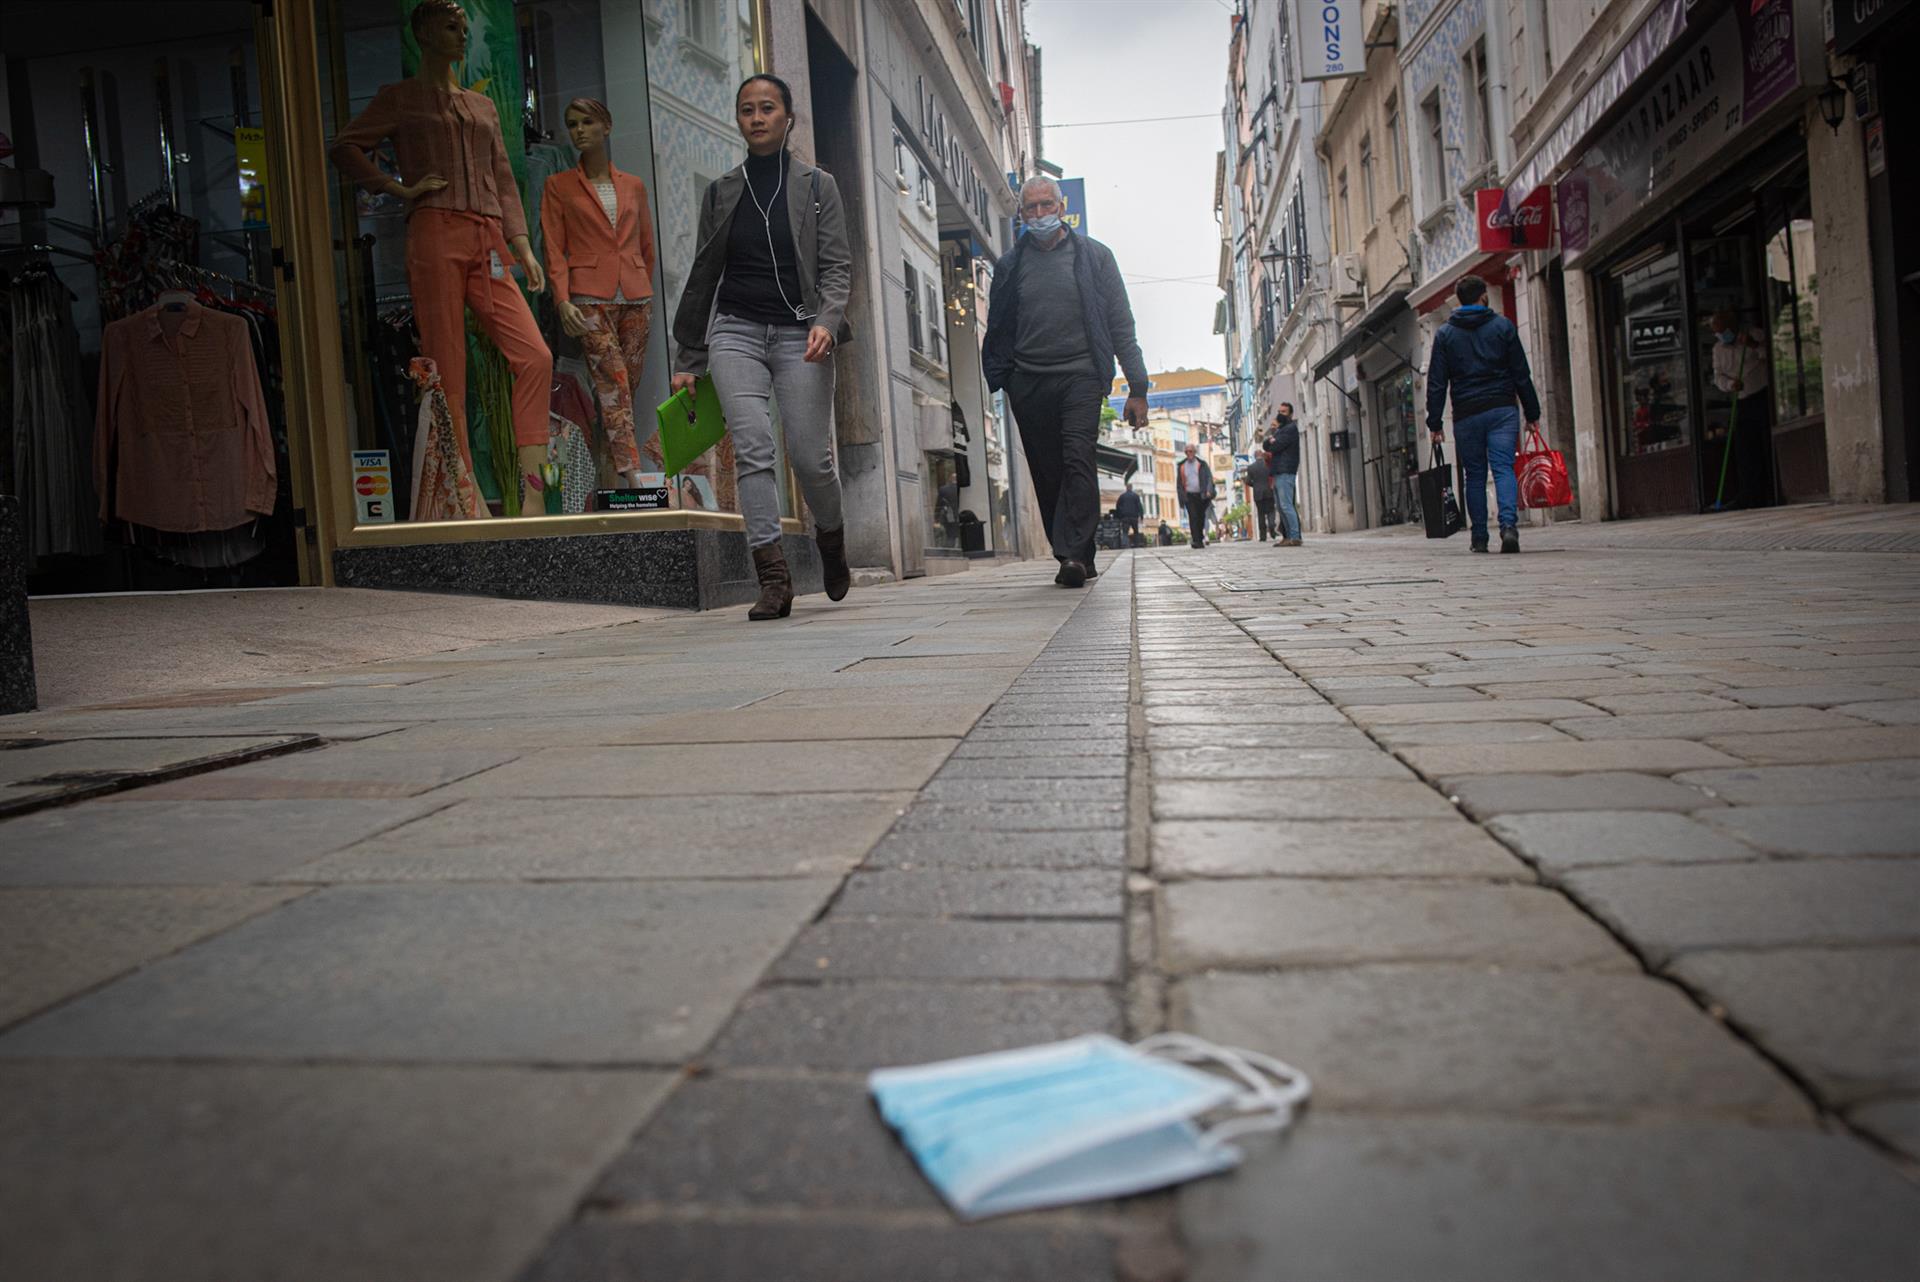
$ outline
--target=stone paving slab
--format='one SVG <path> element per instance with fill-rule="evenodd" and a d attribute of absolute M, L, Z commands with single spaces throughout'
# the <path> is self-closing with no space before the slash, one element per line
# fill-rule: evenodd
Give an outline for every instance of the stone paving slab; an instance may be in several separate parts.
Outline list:
<path fill-rule="evenodd" d="M 364 743 L 333 745 L 317 751 L 276 758 L 162 784 L 116 797 L 143 801 L 194 800 L 291 799 L 307 797 L 403 797 L 419 795 L 465 779 L 492 772 L 517 758 L 519 749 L 481 748 L 439 750 L 431 753 L 389 750 L 376 739 Z"/>
<path fill-rule="evenodd" d="M 1817 856 L 1887 856 L 1920 855 L 1920 799 L 1841 802 L 1819 805 L 1787 806 L 1741 806 L 1702 812 L 1702 818 L 1738 838 L 1763 849 L 1786 855 Z"/>
<path fill-rule="evenodd" d="M 923 803 L 914 807 L 894 826 L 897 833 L 961 831 L 969 830 L 1006 832 L 1067 831 L 1071 832 L 1121 828 L 1125 822 L 1125 806 L 1122 802 L 1068 801 L 976 802 L 956 801 Z"/>
<path fill-rule="evenodd" d="M 892 833 L 874 847 L 866 862 L 868 867 L 927 868 L 1117 868 L 1123 866 L 1126 856 L 1124 833 L 1119 830 L 1102 830 L 1093 832 L 1059 831 L 1001 833 L 973 831 Z"/>
<path fill-rule="evenodd" d="M 1738 804 L 1777 805 L 1800 803 L 1814 804 L 1857 799 L 1909 799 L 1920 797 L 1920 758 L 1912 759 L 1698 771 L 1679 776 L 1677 781 L 1710 791 L 1713 795 Z"/>
<path fill-rule="evenodd" d="M 597 1181 L 591 1196 L 597 1207 L 696 1205 L 704 1210 L 759 1208 L 942 1212 L 943 1204 L 902 1145 L 879 1119 L 861 1077 L 852 1074 L 827 1078 L 739 1077 L 724 1074 L 683 1081 L 632 1144 Z"/>
<path fill-rule="evenodd" d="M 890 979 L 909 980 L 1006 980 L 1116 982 L 1122 971 L 1122 937 L 1119 923 L 1068 921 L 1001 921 L 839 918 L 815 924 L 802 933 L 771 970 L 774 978 L 792 980 Z"/>
<path fill-rule="evenodd" d="M 1689 740 L 1651 738 L 1589 742 L 1425 746 L 1401 749 L 1398 754 L 1416 770 L 1427 777 L 1448 778 L 1480 774 L 1624 772 L 1669 773 L 1737 764 L 1737 759 Z M 1566 726 L 1577 726 L 1587 718 L 1566 721 Z"/>
<path fill-rule="evenodd" d="M 1631 772 L 1605 772 L 1586 774 L 1512 774 L 1443 779 L 1440 786 L 1471 816 L 1482 820 L 1503 814 L 1546 811 L 1627 810 L 1694 811 L 1721 804 L 1704 792 L 1664 778 Z"/>
<path fill-rule="evenodd" d="M 9 1278 L 178 1282 L 183 1278 L 275 1279 L 284 1282 L 509 1282 L 673 1081 L 669 1074 L 641 1071 L 556 1073 L 513 1068 L 151 1065 L 62 1062 L 0 1065 L 0 1202 L 9 1214 L 5 1266 Z"/>
<path fill-rule="evenodd" d="M 843 874 L 895 823 L 912 793 L 841 793 L 810 796 L 735 796 L 718 805 L 706 796 L 598 799 L 589 805 L 548 806 L 516 800 L 466 800 L 331 854 L 300 863 L 276 879 L 301 883 L 797 877 Z M 564 817 L 565 840 L 554 840 L 556 810 Z"/>
<path fill-rule="evenodd" d="M 168 887 L 160 888 L 23 888 L 0 890 L 0 1026 L 11 1024 L 30 1014 L 282 904 L 298 894 L 299 890 L 246 887 Z"/>
<path fill-rule="evenodd" d="M 1172 990 L 1175 1026 L 1222 1043 L 1264 1051 L 1300 1068 L 1314 1083 L 1313 1112 L 1371 1111 L 1478 1114 L 1493 1117 L 1624 1118 L 1663 1114 L 1698 1118 L 1713 1115 L 1780 1124 L 1811 1121 L 1811 1109 L 1776 1070 L 1711 1021 L 1673 987 L 1640 975 L 1573 970 L 1509 970 L 1496 966 L 1377 966 L 1184 979 Z"/>
<path fill-rule="evenodd" d="M 0 785 L 11 789 L 43 777 L 74 772 L 103 773 L 145 773 L 224 754 L 245 753 L 285 743 L 288 736 L 184 737 L 94 739 L 14 739 L 8 721 L 0 721 L 0 740 L 32 744 L 0 752 Z"/>
<path fill-rule="evenodd" d="M 1554 891 L 1524 885 L 1399 883 L 1387 893 L 1373 881 L 1292 879 L 1186 881 L 1160 890 L 1158 955 L 1163 968 L 1176 975 L 1219 969 L 1348 965 L 1393 962 L 1451 962 L 1622 970 L 1635 968 L 1613 939 Z"/>
<path fill-rule="evenodd" d="M 1733 688 L 1725 691 L 1725 697 L 1755 707 L 1802 706 L 1821 707 L 1899 698 L 1899 689 L 1867 684 L 1826 683 L 1755 688 Z"/>
<path fill-rule="evenodd" d="M 1145 745 L 1154 753 L 1169 749 L 1190 748 L 1290 749 L 1297 748 L 1372 748 L 1372 742 L 1364 733 L 1344 721 L 1307 724 L 1294 722 L 1276 724 L 1264 717 L 1251 721 L 1233 721 L 1209 726 L 1195 725 L 1149 726 Z"/>
<path fill-rule="evenodd" d="M 550 1063 L 662 1063 L 687 1057 L 706 1044 L 743 993 L 834 888 L 828 879 L 733 883 L 706 882 L 342 887 L 317 892 L 158 963 L 0 1036 L 0 1057 L 159 1057 Z"/>
<path fill-rule="evenodd" d="M 1191 1258 L 1190 1282 L 1246 1282 L 1250 1279 L 1339 1279 L 1343 1282 L 1487 1282 L 1491 1279 L 1579 1278 L 1583 1282 L 1644 1282 L 1656 1278 L 1708 1282 L 1873 1282 L 1906 1274 L 1920 1251 L 1920 1195 L 1859 1142 L 1832 1134 L 1699 1122 L 1674 1122 L 1602 1127 L 1485 1119 L 1332 1117 L 1314 1114 L 1281 1143 L 1248 1141 L 1255 1154 L 1237 1174 L 1193 1185 L 1182 1199 L 1181 1223 Z"/>
<path fill-rule="evenodd" d="M 1765 952 L 1699 952 L 1680 957 L 1670 970 L 1687 985 L 1731 1011 L 1737 1024 L 1771 1053 L 1789 1063 L 1830 1104 L 1846 1105 L 1894 1094 L 1920 1094 L 1920 947 L 1789 949 Z"/>
<path fill-rule="evenodd" d="M 1350 710 L 1351 719 L 1363 726 L 1372 726 L 1481 721 L 1517 721 L 1548 722 L 1574 717 L 1607 715 L 1599 709 L 1573 699 L 1539 698 L 1480 699 L 1469 703 L 1407 703 L 1356 706 Z"/>
<path fill-rule="evenodd" d="M 1289 820 L 1427 818 L 1449 817 L 1455 813 L 1446 801 L 1423 783 L 1391 780 L 1295 779 L 1284 788 L 1257 781 L 1179 781 L 1156 783 L 1153 788 L 1153 813 L 1156 820 L 1187 820 L 1223 818 Z"/>
<path fill-rule="evenodd" d="M 1917 748 L 1913 730 L 1896 726 L 1869 726 L 1865 727 L 1796 733 L 1745 733 L 1707 736 L 1707 745 L 1757 765 L 1809 764 L 1911 757 Z"/>
<path fill-rule="evenodd" d="M 1077 774 L 1069 777 L 975 778 L 940 776 L 928 781 L 919 793 L 923 801 L 965 803 L 1068 802 L 1101 802 L 1124 803 L 1127 795 L 1126 779 L 1120 776 L 1094 777 Z"/>
<path fill-rule="evenodd" d="M 1240 720 L 1245 714 L 1241 709 L 1198 706 L 1177 706 L 1173 707 L 1150 707 L 1144 710 L 1147 725 L 1154 727 L 1189 726 L 1210 726 L 1216 722 Z M 1317 699 L 1312 704 L 1261 706 L 1258 720 L 1270 726 L 1289 726 L 1320 724 L 1344 725 L 1346 721 L 1339 709 Z"/>
<path fill-rule="evenodd" d="M 1920 699 L 1895 699 L 1891 700 L 1843 704 L 1836 709 L 1846 715 L 1889 725 L 1920 725 Z"/>
<path fill-rule="evenodd" d="M 0 885 L 216 884 L 266 881 L 330 852 L 429 813 L 446 803 L 422 799 L 406 800 L 181 801 L 101 800 L 35 814 L 6 822 L 0 858 Z"/>
<path fill-rule="evenodd" d="M 1154 778 L 1166 780 L 1197 779 L 1411 779 L 1410 771 L 1377 749 L 1327 749 L 1310 747 L 1263 749 L 1224 747 L 1197 747 L 1157 749 L 1151 756 Z"/>
<path fill-rule="evenodd" d="M 883 1066 L 922 1063 L 1066 1039 L 1095 1031 L 1123 1036 L 1124 1024 L 1117 989 L 1101 984 L 1015 984 L 995 985 L 871 982 L 773 985 L 748 994 L 705 1058 L 716 1064 L 794 1070 L 864 1072 Z"/>
<path fill-rule="evenodd" d="M 1448 723 L 1375 726 L 1372 731 L 1373 738 L 1389 749 L 1428 746 L 1572 742 L 1571 736 L 1548 725 L 1517 721 L 1489 721 Z"/>
<path fill-rule="evenodd" d="M 1656 965 L 1665 964 L 1678 954 L 1705 949 L 1867 945 L 1920 943 L 1920 915 L 1913 911 L 1920 898 L 1920 860 L 1822 860 L 1681 866 L 1642 866 L 1578 870 L 1568 873 L 1563 881 L 1583 905 L 1635 944 Z"/>
<path fill-rule="evenodd" d="M 1619 864 L 1721 862 L 1761 858 L 1762 853 L 1688 816 L 1660 811 L 1572 811 L 1501 815 L 1487 823 L 1487 830 L 1544 869 L 1556 873 L 1576 868 Z"/>
<path fill-rule="evenodd" d="M 653 1282 L 662 1277 L 682 1282 L 769 1282 L 773 1279 L 832 1279 L 836 1282 L 896 1282 L 910 1278 L 992 1279 L 996 1282 L 1112 1282 L 1113 1244 L 1105 1234 L 1088 1228 L 973 1226 L 964 1229 L 883 1223 L 772 1219 L 660 1219 L 632 1223 L 591 1221 L 569 1228 L 523 1277 L 523 1282 Z"/>
<path fill-rule="evenodd" d="M 896 715 L 871 706 L 782 709 L 748 708 L 665 715 L 653 718 L 635 730 L 634 742 L 669 744 L 833 740 L 898 738 L 902 723 L 911 726 L 917 735 L 930 738 L 955 738 L 966 734 L 987 704 L 984 700 L 955 703 L 919 703 L 900 709 Z"/>
<path fill-rule="evenodd" d="M 1120 779 L 1127 775 L 1128 761 L 1124 752 L 1098 756 L 1019 756 L 971 754 L 963 758 L 950 758 L 935 775 L 935 781 L 985 780 Z"/>
<path fill-rule="evenodd" d="M 1152 869 L 1162 879 L 1197 877 L 1372 877 L 1395 876 L 1471 878 L 1532 881 L 1531 871 L 1474 825 L 1452 820 L 1353 820 L 1281 823 L 1237 820 L 1165 822 L 1154 825 L 1152 836 Z"/>
<path fill-rule="evenodd" d="M 842 741 L 660 745 L 542 749 L 443 791 L 440 795 L 493 798 L 635 797 L 769 793 L 885 792 L 910 791 L 923 785 L 958 740 L 937 738 L 867 739 Z"/>
<path fill-rule="evenodd" d="M 1119 918 L 1124 908 L 1124 879 L 1119 869 L 1058 871 L 1029 869 L 968 870 L 937 869 L 925 871 L 859 871 L 847 880 L 832 907 L 832 918 L 876 916 L 998 918 Z"/>
<path fill-rule="evenodd" d="M 1696 740 L 1715 735 L 1859 730 L 1861 723 L 1856 720 L 1813 708 L 1781 707 L 1777 708 L 1631 714 L 1602 718 L 1588 717 L 1570 718 L 1556 726 L 1579 738 L 1591 740 L 1630 740 L 1641 742 L 1669 739 Z"/>

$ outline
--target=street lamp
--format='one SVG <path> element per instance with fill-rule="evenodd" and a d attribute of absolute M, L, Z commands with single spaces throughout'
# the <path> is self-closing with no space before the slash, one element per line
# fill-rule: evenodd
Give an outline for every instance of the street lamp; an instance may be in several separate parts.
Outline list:
<path fill-rule="evenodd" d="M 1828 84 L 1818 92 L 1818 105 L 1822 117 L 1836 136 L 1845 118 L 1848 87 L 1844 81 L 1830 77 Z"/>
<path fill-rule="evenodd" d="M 1269 266 L 1284 262 L 1295 263 L 1302 272 L 1310 271 L 1313 265 L 1311 257 L 1303 251 L 1292 251 L 1283 249 L 1276 244 L 1270 242 L 1267 248 L 1258 254 L 1259 261 Z"/>

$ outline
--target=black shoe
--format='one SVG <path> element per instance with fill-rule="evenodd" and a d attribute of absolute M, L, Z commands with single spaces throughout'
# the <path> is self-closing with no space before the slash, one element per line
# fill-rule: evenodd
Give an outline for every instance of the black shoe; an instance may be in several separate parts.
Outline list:
<path fill-rule="evenodd" d="M 1087 569 L 1081 562 L 1069 561 L 1063 564 L 1056 582 L 1065 587 L 1072 588 L 1083 588 L 1087 580 Z"/>
<path fill-rule="evenodd" d="M 1085 581 L 1090 582 L 1098 578 L 1098 573 L 1091 562 L 1086 564 L 1085 575 Z"/>
<path fill-rule="evenodd" d="M 1488 553 L 1489 547 L 1487 538 L 1483 536 L 1472 537 L 1470 543 L 1470 552 L 1475 553 Z"/>
<path fill-rule="evenodd" d="M 1518 532 L 1515 526 L 1502 526 L 1500 530 L 1501 542 L 1501 550 L 1502 554 L 1518 553 L 1520 549 Z"/>
<path fill-rule="evenodd" d="M 1066 562 L 1062 561 L 1054 579 L 1054 584 L 1062 586 L 1066 586 L 1067 580 Z"/>

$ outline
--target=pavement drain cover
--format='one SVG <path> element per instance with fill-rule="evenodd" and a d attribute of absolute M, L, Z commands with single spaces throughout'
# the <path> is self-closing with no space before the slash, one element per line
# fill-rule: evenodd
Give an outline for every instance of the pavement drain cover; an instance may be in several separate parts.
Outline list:
<path fill-rule="evenodd" d="M 1329 588 L 1390 586 L 1431 584 L 1441 582 L 1436 577 L 1371 580 L 1303 581 L 1279 582 L 1233 582 L 1225 585 L 1225 590 L 1233 593 L 1280 591 L 1303 591 Z"/>

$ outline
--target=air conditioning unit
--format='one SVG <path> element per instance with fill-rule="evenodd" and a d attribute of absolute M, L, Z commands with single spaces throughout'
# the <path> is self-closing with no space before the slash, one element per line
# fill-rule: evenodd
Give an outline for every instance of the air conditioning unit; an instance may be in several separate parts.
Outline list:
<path fill-rule="evenodd" d="M 1363 303 L 1365 298 L 1365 273 L 1361 255 L 1355 251 L 1337 255 L 1334 260 L 1332 286 L 1336 301 L 1340 303 Z"/>

